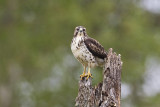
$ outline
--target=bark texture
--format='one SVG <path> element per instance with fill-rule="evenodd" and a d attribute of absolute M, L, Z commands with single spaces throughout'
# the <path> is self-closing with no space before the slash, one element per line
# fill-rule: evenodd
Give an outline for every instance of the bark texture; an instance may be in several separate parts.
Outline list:
<path fill-rule="evenodd" d="M 79 90 L 78 95 L 75 100 L 76 102 L 75 106 L 78 107 L 120 107 L 121 88 L 121 73 L 122 63 L 120 54 L 118 55 L 114 52 L 113 54 L 112 49 L 111 47 L 108 52 L 108 54 L 106 58 L 105 59 L 105 63 L 103 71 L 103 82 L 98 84 L 97 86 L 93 87 L 92 84 L 92 78 L 89 78 L 87 81 L 86 77 L 79 81 Z"/>

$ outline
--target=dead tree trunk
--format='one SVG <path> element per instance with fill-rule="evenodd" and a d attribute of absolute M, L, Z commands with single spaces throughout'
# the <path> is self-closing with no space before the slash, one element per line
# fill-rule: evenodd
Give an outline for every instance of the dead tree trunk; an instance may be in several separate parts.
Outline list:
<path fill-rule="evenodd" d="M 121 57 L 119 54 L 117 57 L 116 53 L 112 53 L 112 48 L 110 48 L 108 52 L 107 58 L 105 58 L 105 62 L 103 76 L 103 82 L 98 84 L 97 86 L 93 87 L 92 86 L 92 78 L 90 78 L 87 80 L 86 81 L 86 77 L 79 81 L 79 90 L 78 95 L 75 100 L 76 102 L 75 106 L 78 107 L 120 107 L 121 88 L 121 68 L 122 66 Z"/>

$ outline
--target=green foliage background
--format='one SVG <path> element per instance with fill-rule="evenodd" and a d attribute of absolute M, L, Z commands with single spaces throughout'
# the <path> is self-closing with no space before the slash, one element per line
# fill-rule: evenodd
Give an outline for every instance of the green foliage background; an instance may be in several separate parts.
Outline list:
<path fill-rule="evenodd" d="M 126 98 L 121 100 L 123 107 L 160 107 L 160 93 L 150 97 L 144 95 L 141 87 L 144 82 L 144 74 L 146 70 L 146 61 L 148 57 L 155 56 L 158 60 L 160 56 L 160 14 L 155 14 L 144 10 L 138 6 L 139 1 L 125 0 L 57 0 L 1 0 L 0 3 L 0 106 L 3 107 L 70 107 L 74 106 L 74 101 L 77 95 L 78 89 L 78 84 L 79 76 L 82 72 L 82 66 L 76 61 L 71 52 L 70 47 L 70 43 L 73 36 L 74 27 L 81 25 L 86 27 L 88 35 L 98 40 L 103 45 L 106 50 L 113 48 L 115 52 L 121 54 L 123 62 L 122 82 L 130 84 L 131 88 L 131 94 Z M 92 69 L 94 85 L 102 81 L 102 68 Z"/>

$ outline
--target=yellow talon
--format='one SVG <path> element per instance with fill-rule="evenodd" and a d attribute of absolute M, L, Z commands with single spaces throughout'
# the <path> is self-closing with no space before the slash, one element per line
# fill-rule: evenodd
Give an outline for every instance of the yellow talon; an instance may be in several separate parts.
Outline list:
<path fill-rule="evenodd" d="M 90 72 L 90 66 L 88 69 L 87 79 L 87 81 L 89 77 L 93 78 L 92 74 Z"/>
<path fill-rule="evenodd" d="M 83 74 L 80 75 L 82 81 L 82 78 L 87 76 L 84 71 Z"/>
<path fill-rule="evenodd" d="M 92 74 L 90 73 L 88 73 L 87 76 L 87 81 L 89 77 L 93 78 Z"/>
<path fill-rule="evenodd" d="M 86 71 L 86 67 L 84 65 L 84 69 L 83 74 L 80 75 L 81 81 L 82 79 L 82 78 L 87 76 Z"/>

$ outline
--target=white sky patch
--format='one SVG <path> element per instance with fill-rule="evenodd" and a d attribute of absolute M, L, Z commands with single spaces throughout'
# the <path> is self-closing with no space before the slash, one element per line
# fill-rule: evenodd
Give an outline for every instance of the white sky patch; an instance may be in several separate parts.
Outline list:
<path fill-rule="evenodd" d="M 30 82 L 24 81 L 20 83 L 18 87 L 19 88 L 20 102 L 20 107 L 35 107 L 35 102 L 32 95 L 34 91 L 34 89 L 32 85 L 33 84 L 28 83 Z"/>
<path fill-rule="evenodd" d="M 130 101 L 123 101 L 122 99 L 121 103 L 121 106 L 124 107 L 135 107 L 131 100 L 129 99 L 126 99 Z"/>
<path fill-rule="evenodd" d="M 130 88 L 129 84 L 125 83 L 122 83 L 121 86 L 121 95 L 122 99 L 124 99 L 128 97 L 131 93 L 131 86 Z"/>
<path fill-rule="evenodd" d="M 76 60 L 72 54 L 67 54 L 63 59 L 62 65 L 67 68 L 73 67 L 78 65 L 79 64 L 77 60 Z"/>
<path fill-rule="evenodd" d="M 50 75 L 47 77 L 41 80 L 40 83 L 36 83 L 39 84 L 40 84 L 38 88 L 38 90 L 43 91 L 47 90 L 48 91 L 55 91 L 59 89 L 60 87 L 61 89 L 63 75 L 63 71 L 62 67 L 58 65 L 54 65 Z"/>
<path fill-rule="evenodd" d="M 150 11 L 150 12 L 160 14 L 160 0 L 141 0 L 140 5 L 143 9 Z"/>
<path fill-rule="evenodd" d="M 143 91 L 146 96 L 154 96 L 159 93 L 160 93 L 160 59 L 159 61 L 158 57 L 149 57 L 146 62 L 146 71 L 144 75 L 144 83 L 142 87 Z"/>
<path fill-rule="evenodd" d="M 40 84 L 38 90 L 43 91 L 45 90 L 50 91 L 56 91 L 60 89 L 64 81 L 63 79 L 65 75 L 63 74 L 70 71 L 70 67 L 71 69 L 72 67 L 77 65 L 78 64 L 74 58 L 74 57 L 69 54 L 68 54 L 63 57 L 63 61 L 59 64 L 54 65 L 51 72 L 49 76 L 45 78 L 41 81 L 40 80 Z M 37 84 L 39 84 L 38 82 Z"/>

